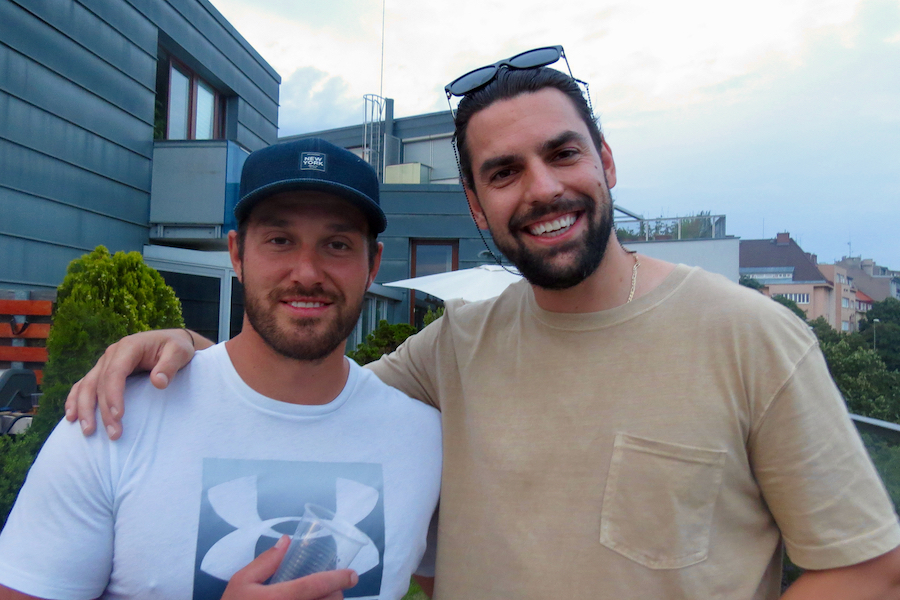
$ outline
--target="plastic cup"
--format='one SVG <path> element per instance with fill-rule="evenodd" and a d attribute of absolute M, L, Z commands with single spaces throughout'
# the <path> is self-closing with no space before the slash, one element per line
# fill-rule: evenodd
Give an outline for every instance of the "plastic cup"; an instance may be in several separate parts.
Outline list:
<path fill-rule="evenodd" d="M 295 579 L 323 571 L 347 568 L 362 547 L 368 543 L 368 537 L 353 525 L 336 517 L 334 513 L 320 506 L 308 503 L 305 507 L 304 514 L 291 539 L 290 545 L 281 564 L 269 583 L 277 583 Z"/>

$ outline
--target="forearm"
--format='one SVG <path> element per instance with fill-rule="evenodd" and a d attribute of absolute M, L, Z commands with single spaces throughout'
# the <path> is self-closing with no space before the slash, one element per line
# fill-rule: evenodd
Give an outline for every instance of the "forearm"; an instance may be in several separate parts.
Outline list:
<path fill-rule="evenodd" d="M 874 559 L 855 565 L 840 568 L 806 572 L 782 595 L 782 600 L 900 600 L 900 547 Z"/>
<path fill-rule="evenodd" d="M 203 350 L 215 345 L 215 342 L 208 339 L 196 332 L 190 329 L 184 328 L 184 330 L 190 337 L 195 350 Z"/>
<path fill-rule="evenodd" d="M 16 591 L 4 586 L 0 585 L 0 600 L 40 600 L 39 598 Z"/>

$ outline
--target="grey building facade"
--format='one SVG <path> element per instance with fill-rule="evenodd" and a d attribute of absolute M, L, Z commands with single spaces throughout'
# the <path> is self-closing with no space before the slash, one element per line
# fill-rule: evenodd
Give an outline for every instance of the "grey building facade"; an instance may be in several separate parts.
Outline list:
<path fill-rule="evenodd" d="M 55 0 L 51 2 L 0 0 L 0 289 L 30 293 L 53 290 L 62 280 L 68 262 L 101 244 L 112 250 L 139 251 L 150 242 L 196 247 L 222 245 L 243 159 L 250 151 L 276 142 L 280 77 L 207 0 Z M 202 175 L 183 185 L 185 172 Z"/>

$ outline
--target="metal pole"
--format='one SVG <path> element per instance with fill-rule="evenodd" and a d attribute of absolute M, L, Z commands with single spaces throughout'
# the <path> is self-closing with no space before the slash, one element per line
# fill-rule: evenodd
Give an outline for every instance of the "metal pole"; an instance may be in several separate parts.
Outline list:
<path fill-rule="evenodd" d="M 875 318 L 874 320 L 873 318 L 873 351 L 877 351 L 877 324 L 880 323 L 880 319 Z"/>

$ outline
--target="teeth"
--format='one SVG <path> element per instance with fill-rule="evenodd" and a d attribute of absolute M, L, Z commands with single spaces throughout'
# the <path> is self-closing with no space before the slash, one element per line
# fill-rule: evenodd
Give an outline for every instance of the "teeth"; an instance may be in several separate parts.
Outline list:
<path fill-rule="evenodd" d="M 324 306 L 324 303 L 318 302 L 302 302 L 292 301 L 287 303 L 293 307 L 298 308 L 318 308 Z"/>
<path fill-rule="evenodd" d="M 537 236 L 547 233 L 555 233 L 572 225 L 576 220 L 574 215 L 568 214 L 552 221 L 540 223 L 533 226 L 529 229 L 530 233 Z"/>

